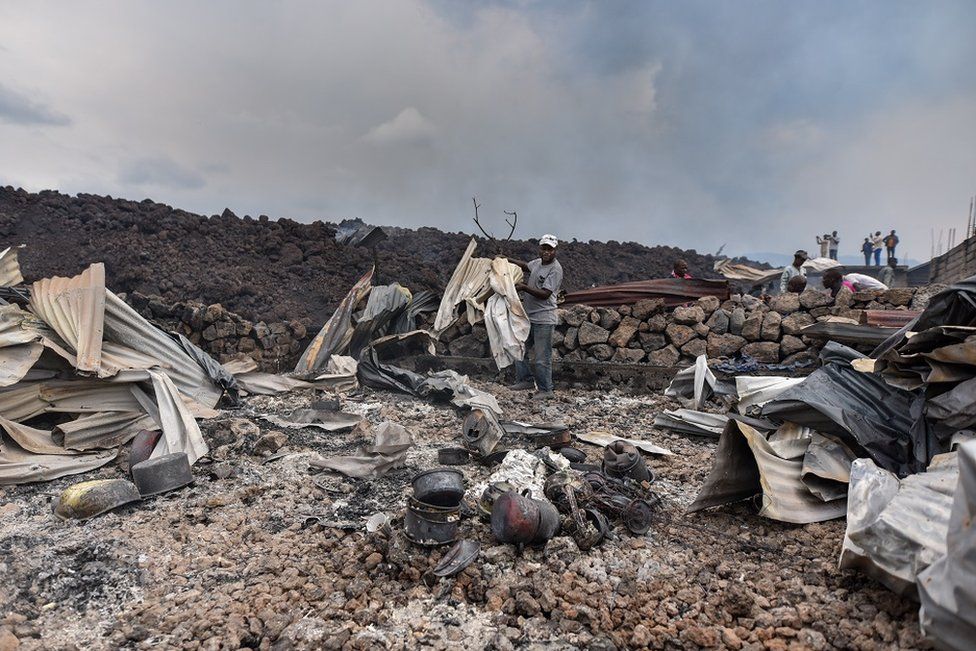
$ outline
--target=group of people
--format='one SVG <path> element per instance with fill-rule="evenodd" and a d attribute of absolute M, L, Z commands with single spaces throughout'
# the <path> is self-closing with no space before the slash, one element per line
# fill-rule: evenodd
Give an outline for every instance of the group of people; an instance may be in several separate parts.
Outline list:
<path fill-rule="evenodd" d="M 539 257 L 527 262 L 508 260 L 522 269 L 525 278 L 515 286 L 522 296 L 522 303 L 530 322 L 530 331 L 526 346 L 525 358 L 516 363 L 517 382 L 511 388 L 519 390 L 537 389 L 534 398 L 545 399 L 552 397 L 552 343 L 554 329 L 557 323 L 557 299 L 563 276 L 562 267 L 556 258 L 558 241 L 554 235 L 546 234 L 539 239 Z M 893 229 L 888 236 L 882 238 L 880 230 L 864 241 L 865 265 L 869 265 L 868 246 L 875 257 L 875 264 L 879 266 L 881 246 L 888 250 L 888 263 L 877 279 L 865 274 L 844 273 L 841 267 L 827 268 L 822 277 L 823 288 L 830 290 L 834 298 L 841 290 L 886 289 L 893 285 L 898 260 L 893 256 L 899 239 Z M 779 288 L 781 293 L 802 293 L 808 284 L 803 266 L 809 256 L 805 250 L 797 250 L 792 263 L 781 273 Z M 836 260 L 840 238 L 835 232 L 816 238 L 821 247 L 821 256 Z M 688 263 L 681 258 L 674 262 L 671 278 L 691 279 Z"/>
<path fill-rule="evenodd" d="M 854 273 L 844 273 L 843 267 L 833 267 L 823 272 L 822 281 L 824 288 L 829 289 L 834 297 L 845 287 L 853 291 L 868 289 L 878 289 L 885 290 L 893 286 L 898 259 L 890 255 L 887 265 L 879 272 L 879 278 L 875 278 L 866 274 Z M 792 264 L 784 269 L 780 276 L 779 293 L 802 293 L 807 285 L 806 273 L 803 267 L 809 256 L 805 250 L 796 250 Z"/>
<path fill-rule="evenodd" d="M 880 258 L 882 249 L 886 250 L 888 263 L 895 258 L 895 254 L 896 248 L 900 240 L 893 228 L 888 235 L 882 236 L 881 231 L 877 231 L 872 235 L 865 237 L 861 248 L 865 261 L 865 266 L 870 266 L 872 254 L 874 261 L 874 266 L 881 266 Z"/>
<path fill-rule="evenodd" d="M 816 237 L 816 241 L 820 247 L 820 257 L 837 260 L 840 238 L 836 230 L 831 233 Z"/>

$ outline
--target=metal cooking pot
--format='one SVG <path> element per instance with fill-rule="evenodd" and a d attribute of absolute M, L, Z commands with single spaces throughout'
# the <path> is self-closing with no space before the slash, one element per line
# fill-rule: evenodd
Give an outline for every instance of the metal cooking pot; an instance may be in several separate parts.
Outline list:
<path fill-rule="evenodd" d="M 445 544 L 452 542 L 456 539 L 460 517 L 458 507 L 445 508 L 423 503 L 414 498 L 409 498 L 404 523 L 406 535 L 414 544 L 433 546 Z"/>
<path fill-rule="evenodd" d="M 492 532 L 497 541 L 520 544 L 545 542 L 554 536 L 559 530 L 559 514 L 552 505 L 515 492 L 509 491 L 497 498 L 492 506 L 491 525 Z"/>
<path fill-rule="evenodd" d="M 412 480 L 414 496 L 418 501 L 431 505 L 446 507 L 458 507 L 464 495 L 464 478 L 462 473 L 456 469 L 440 468 L 418 473 Z"/>

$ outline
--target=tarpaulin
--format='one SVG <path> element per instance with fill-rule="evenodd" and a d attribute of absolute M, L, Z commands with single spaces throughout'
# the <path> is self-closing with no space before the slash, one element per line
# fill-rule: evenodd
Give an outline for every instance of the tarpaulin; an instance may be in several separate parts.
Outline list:
<path fill-rule="evenodd" d="M 473 257 L 477 244 L 472 238 L 459 261 L 445 290 L 435 319 L 434 330 L 439 334 L 456 321 L 456 307 L 463 302 L 466 306 L 468 324 L 474 324 L 485 318 L 492 354 L 499 368 L 503 368 L 524 356 L 524 345 L 529 333 L 529 322 L 515 287 L 522 278 L 522 269 L 503 258 L 490 259 Z"/>
<path fill-rule="evenodd" d="M 530 323 L 516 290 L 512 270 L 517 268 L 501 258 L 495 258 L 491 265 L 490 285 L 494 293 L 487 301 L 485 312 L 485 323 L 491 351 L 497 367 L 501 369 L 522 360 L 525 355 L 525 344 L 530 331 Z"/>
<path fill-rule="evenodd" d="M 933 455 L 945 447 L 934 439 L 921 413 L 922 393 L 905 391 L 889 385 L 879 375 L 859 372 L 850 363 L 865 356 L 835 342 L 828 342 L 821 352 L 822 367 L 763 407 L 762 415 L 808 426 L 818 431 L 837 435 L 857 451 L 864 450 L 878 465 L 901 476 L 924 469 Z"/>
<path fill-rule="evenodd" d="M 689 279 L 665 278 L 630 282 L 597 287 L 566 293 L 564 304 L 582 304 L 598 307 L 614 307 L 633 304 L 644 299 L 663 299 L 665 304 L 669 306 L 681 305 L 706 296 L 713 296 L 726 301 L 730 295 L 729 282 L 724 280 Z"/>
<path fill-rule="evenodd" d="M 961 651 L 971 649 L 976 636 L 976 441 L 959 446 L 957 460 L 959 473 L 948 522 L 945 554 L 917 576 L 918 592 L 922 606 L 919 614 L 922 632 L 934 642 L 937 648 Z"/>

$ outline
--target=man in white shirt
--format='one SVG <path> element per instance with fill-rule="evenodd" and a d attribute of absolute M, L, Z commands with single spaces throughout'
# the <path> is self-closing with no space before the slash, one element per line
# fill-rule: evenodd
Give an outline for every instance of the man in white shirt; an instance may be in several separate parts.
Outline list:
<path fill-rule="evenodd" d="M 874 266 L 880 266 L 880 259 L 881 253 L 884 247 L 884 239 L 881 234 L 881 231 L 877 231 L 871 238 L 871 242 L 873 247 L 874 262 Z"/>
<path fill-rule="evenodd" d="M 888 286 L 883 283 L 879 280 L 868 275 L 857 273 L 849 273 L 844 275 L 844 279 L 854 285 L 856 290 L 866 290 L 870 289 L 887 290 Z"/>
<path fill-rule="evenodd" d="M 802 266 L 808 258 L 807 252 L 803 250 L 797 250 L 794 255 L 794 259 L 792 265 L 786 267 L 781 275 L 779 288 L 781 294 L 785 294 L 788 290 L 788 286 L 790 279 L 796 276 L 805 276 Z"/>

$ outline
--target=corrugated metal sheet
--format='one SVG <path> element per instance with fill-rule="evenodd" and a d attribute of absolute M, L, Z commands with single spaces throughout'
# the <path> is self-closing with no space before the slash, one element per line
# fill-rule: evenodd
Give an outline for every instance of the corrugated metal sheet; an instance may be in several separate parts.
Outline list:
<path fill-rule="evenodd" d="M 438 334 L 442 332 L 457 320 L 456 307 L 464 302 L 466 306 L 468 323 L 473 324 L 482 320 L 486 308 L 485 301 L 492 292 L 492 277 L 496 276 L 495 283 L 499 283 L 498 274 L 505 274 L 510 276 L 513 285 L 520 282 L 524 276 L 521 268 L 510 263 L 496 262 L 487 258 L 474 258 L 473 253 L 478 245 L 473 238 L 469 243 L 444 290 L 432 330 Z M 521 303 L 516 294 L 509 299 L 515 301 L 521 309 Z M 496 267 L 493 275 L 493 263 Z"/>
<path fill-rule="evenodd" d="M 81 373 L 98 374 L 100 369 L 106 297 L 104 264 L 96 263 L 74 278 L 53 277 L 35 282 L 31 287 L 30 309 L 54 330 L 76 356 L 75 367 Z"/>
<path fill-rule="evenodd" d="M 905 325 L 920 314 L 922 311 L 908 310 L 863 310 L 861 317 L 861 323 L 868 325 L 899 329 Z"/>
<path fill-rule="evenodd" d="M 806 327 L 801 330 L 802 335 L 854 345 L 876 346 L 883 342 L 891 335 L 897 332 L 897 328 L 885 328 L 877 326 L 824 321 L 816 323 Z"/>
<path fill-rule="evenodd" d="M 9 247 L 0 252 L 0 287 L 10 287 L 21 284 L 24 280 L 20 268 L 18 258 L 18 248 Z"/>
<path fill-rule="evenodd" d="M 782 521 L 802 524 L 843 517 L 846 511 L 846 502 L 842 499 L 825 502 L 809 491 L 802 481 L 803 458 L 810 439 L 803 437 L 804 431 L 798 428 L 789 429 L 797 435 L 786 436 L 780 443 L 778 452 L 761 432 L 744 423 L 730 420 L 720 438 L 713 466 L 689 512 L 693 512 L 749 498 L 761 492 L 762 496 L 760 515 Z"/>
<path fill-rule="evenodd" d="M 24 378 L 40 357 L 44 349 L 43 345 L 35 343 L 24 344 L 0 348 L 0 387 L 6 387 L 15 384 Z"/>
<path fill-rule="evenodd" d="M 721 414 L 716 414 L 688 409 L 679 409 L 675 410 L 664 410 L 655 417 L 654 426 L 688 434 L 713 438 L 718 438 L 721 434 L 728 421 L 728 416 Z"/>
<path fill-rule="evenodd" d="M 852 464 L 847 525 L 840 560 L 841 569 L 858 569 L 880 581 L 897 593 L 915 597 L 917 593 L 916 581 L 918 572 L 927 567 L 946 553 L 946 538 L 953 495 L 959 476 L 957 452 L 936 456 L 927 471 L 909 476 L 899 481 L 895 475 L 877 466 L 869 459 L 858 459 Z"/>
<path fill-rule="evenodd" d="M 349 344 L 353 331 L 351 320 L 352 312 L 356 305 L 370 291 L 374 269 L 373 268 L 361 277 L 343 299 L 335 311 L 303 353 L 293 372 L 300 377 L 305 377 L 323 370 L 332 354 L 341 354 Z"/>
<path fill-rule="evenodd" d="M 141 430 L 157 428 L 154 420 L 143 411 L 115 412 L 108 411 L 86 414 L 66 423 L 57 425 L 52 432 L 52 439 L 67 449 L 81 451 L 114 448 L 127 442 Z"/>
<path fill-rule="evenodd" d="M 976 637 L 976 442 L 960 446 L 958 453 L 959 477 L 953 499 L 946 539 L 946 554 L 917 576 L 919 596 L 922 605 L 919 616 L 923 633 L 935 641 L 937 648 L 961 651 L 970 649 Z"/>
<path fill-rule="evenodd" d="M 565 297 L 564 304 L 582 304 L 598 307 L 613 307 L 632 304 L 645 299 L 662 298 L 667 306 L 675 306 L 690 302 L 706 296 L 714 296 L 722 300 L 728 299 L 730 295 L 728 280 L 684 279 L 667 278 L 631 282 L 592 288 L 569 293 Z"/>
<path fill-rule="evenodd" d="M 176 452 L 186 452 L 191 465 L 208 452 L 208 447 L 202 436 L 198 424 L 182 400 L 174 382 L 168 375 L 160 371 L 149 371 L 154 389 L 158 415 L 152 414 L 162 429 L 162 435 L 150 458 L 155 458 Z"/>
<path fill-rule="evenodd" d="M 213 384 L 206 372 L 170 337 L 147 321 L 111 291 L 107 291 L 105 309 L 105 339 L 121 346 L 113 350 L 113 354 L 121 354 L 123 347 L 136 352 L 139 357 L 131 363 L 130 368 L 142 368 L 143 360 L 148 357 L 159 361 L 162 368 L 180 392 L 208 408 L 216 406 L 222 393 L 221 389 Z"/>
<path fill-rule="evenodd" d="M 0 485 L 10 485 L 41 481 L 47 481 L 64 476 L 82 473 L 102 466 L 112 461 L 118 455 L 118 449 L 109 450 L 90 454 L 37 454 L 26 451 L 10 439 L 5 439 L 0 446 Z"/>

